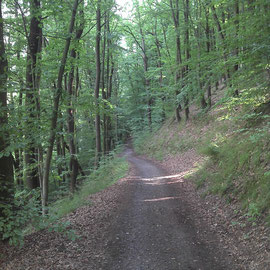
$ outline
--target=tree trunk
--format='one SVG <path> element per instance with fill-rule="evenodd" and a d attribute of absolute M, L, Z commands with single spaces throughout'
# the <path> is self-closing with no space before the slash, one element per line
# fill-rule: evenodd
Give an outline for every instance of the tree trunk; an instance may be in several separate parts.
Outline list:
<path fill-rule="evenodd" d="M 111 66 L 109 74 L 108 86 L 107 99 L 109 100 L 111 99 L 113 84 L 114 65 L 113 57 L 111 54 Z M 107 117 L 107 139 L 106 143 L 108 151 L 111 151 L 112 149 L 112 134 L 111 136 L 112 128 L 111 117 L 109 114 Z"/>
<path fill-rule="evenodd" d="M 224 62 L 226 63 L 228 59 L 226 52 L 225 37 L 225 33 L 222 28 L 216 12 L 216 9 L 214 5 L 215 4 L 211 5 L 212 14 L 218 30 L 218 33 L 220 37 L 222 44 L 222 48 L 223 52 Z M 227 80 L 226 84 L 230 83 L 229 84 L 229 86 L 231 86 L 231 82 L 230 82 L 231 77 L 229 68 L 227 66 L 226 70 L 227 74 L 226 75 L 226 80 Z"/>
<path fill-rule="evenodd" d="M 38 114 L 36 101 L 38 100 L 38 79 L 39 75 L 38 58 L 38 54 L 41 52 L 42 36 L 41 19 L 39 14 L 40 10 L 40 0 L 32 0 L 30 6 L 30 14 L 31 18 L 30 27 L 30 31 L 28 39 L 27 66 L 26 71 L 26 99 L 25 103 L 29 113 L 29 116 L 26 125 L 26 137 L 27 145 L 25 151 L 26 177 L 27 185 L 29 189 L 34 189 L 40 186 L 39 180 L 38 165 L 38 154 L 37 145 L 34 138 L 33 133 L 35 134 L 37 132 L 32 127 L 38 129 L 36 122 L 38 118 Z"/>
<path fill-rule="evenodd" d="M 239 0 L 235 0 L 235 18 L 236 16 L 235 22 L 235 26 L 236 30 L 235 39 L 237 40 L 237 44 L 238 44 L 239 24 Z M 238 61 L 238 59 L 237 59 L 236 60 L 236 64 L 234 66 L 234 72 L 237 72 L 239 68 Z M 235 54 L 236 58 L 237 58 L 238 58 L 239 50 L 238 45 L 236 46 L 235 50 Z M 235 97 L 236 96 L 239 96 L 239 92 L 237 88 L 234 92 Z"/>
<path fill-rule="evenodd" d="M 108 28 L 107 24 L 108 24 L 107 12 L 106 11 L 104 16 L 105 18 L 103 36 L 102 58 L 101 71 L 101 80 L 102 98 L 104 102 L 107 99 L 106 94 L 105 87 L 105 83 L 106 81 L 106 86 L 108 89 L 108 77 L 109 59 L 109 48 L 105 48 L 107 47 L 107 37 L 108 31 L 107 33 Z M 106 104 L 103 102 L 105 109 L 104 107 L 103 114 L 103 152 L 104 156 L 106 155 L 108 151 L 106 142 L 107 140 L 107 121 L 106 108 Z M 106 80 L 105 79 L 105 61 L 107 61 Z M 107 50 L 107 54 L 106 56 L 106 52 Z"/>
<path fill-rule="evenodd" d="M 206 9 L 205 13 L 206 19 L 206 26 L 205 30 L 206 38 L 206 51 L 209 55 L 211 48 L 210 35 L 209 18 L 209 10 L 207 6 Z M 211 108 L 212 104 L 211 95 L 212 97 L 211 88 L 211 80 L 209 79 L 207 83 L 207 99 L 208 107 Z M 212 73 L 208 76 L 211 78 Z"/>
<path fill-rule="evenodd" d="M 73 6 L 71 18 L 69 27 L 68 36 L 66 40 L 62 58 L 61 63 L 58 74 L 57 85 L 55 91 L 53 109 L 51 120 L 51 125 L 48 143 L 47 153 L 45 162 L 44 167 L 43 179 L 42 188 L 42 198 L 43 214 L 46 214 L 46 209 L 48 202 L 48 198 L 49 176 L 50 168 L 54 144 L 56 132 L 58 116 L 59 105 L 60 97 L 62 93 L 62 84 L 64 72 L 66 64 L 67 57 L 69 49 L 73 30 L 77 11 L 79 0 L 75 0 Z"/>
<path fill-rule="evenodd" d="M 79 167 L 78 169 L 77 153 L 75 133 L 75 108 L 73 104 L 72 105 L 72 100 L 76 100 L 77 96 L 77 86 L 74 91 L 74 89 L 73 85 L 75 68 L 74 65 L 74 60 L 75 62 L 77 56 L 76 49 L 77 48 L 72 48 L 70 55 L 71 59 L 73 59 L 71 69 L 69 73 L 68 90 L 68 107 L 67 112 L 68 118 L 67 122 L 69 143 L 70 159 L 70 189 L 71 193 L 74 193 L 76 188 L 76 184 L 78 173 Z M 80 17 L 82 20 L 78 29 L 76 32 L 75 39 L 75 41 L 77 44 L 80 39 L 83 32 L 84 23 L 83 14 L 83 10 L 81 10 L 80 13 Z M 76 83 L 78 84 L 78 79 Z"/>
<path fill-rule="evenodd" d="M 189 0 L 185 0 L 184 4 L 185 4 L 184 14 L 185 28 L 186 26 L 185 33 L 185 38 L 186 56 L 186 60 L 188 61 L 190 58 L 191 57 L 190 53 L 190 49 L 189 32 Z M 188 93 L 186 93 L 185 98 L 185 110 L 186 122 L 189 118 L 189 97 Z M 187 78 L 189 72 L 189 68 L 188 64 L 186 64 L 185 69 L 184 77 Z M 184 84 L 189 84 L 188 79 L 186 79 L 186 83 Z"/>
<path fill-rule="evenodd" d="M 100 118 L 100 114 L 99 97 L 100 79 L 101 75 L 100 58 L 100 50 L 101 30 L 101 9 L 100 11 L 101 0 L 98 0 L 97 4 L 96 19 L 97 22 L 96 27 L 96 48 L 95 46 L 96 52 L 96 70 L 95 91 L 95 95 L 96 115 L 95 119 L 96 137 L 96 152 L 95 163 L 95 167 L 98 167 L 99 165 L 100 160 L 102 151 L 101 146 L 101 139 Z"/>
<path fill-rule="evenodd" d="M 144 75 L 145 87 L 147 95 L 147 109 L 148 125 L 151 132 L 152 129 L 152 109 L 153 99 L 151 95 L 150 88 L 150 81 L 147 77 L 148 67 L 148 58 L 145 40 L 145 36 L 141 25 L 141 18 L 139 10 L 137 10 L 139 18 L 139 27 L 141 38 L 141 43 L 142 55 L 144 66 Z"/>
<path fill-rule="evenodd" d="M 155 43 L 157 51 L 158 60 L 157 61 L 157 66 L 159 70 L 159 84 L 161 91 L 161 100 L 162 104 L 161 121 L 164 122 L 166 117 L 164 104 L 165 100 L 165 96 L 163 90 L 162 92 L 163 84 L 163 77 L 162 64 L 161 47 L 160 42 L 157 35 L 157 18 L 155 18 L 155 27 L 154 29 Z"/>
<path fill-rule="evenodd" d="M 22 148 L 17 148 L 19 149 L 15 149 L 15 154 L 14 152 L 15 158 L 14 165 L 16 182 L 17 186 L 19 189 L 23 189 L 24 185 L 23 176 L 23 153 Z M 23 80 L 21 76 L 19 78 L 20 91 L 19 94 L 19 101 L 18 103 L 19 107 L 22 107 L 23 103 Z M 17 59 L 19 62 L 21 57 L 20 50 L 21 36 L 20 35 L 17 37 L 16 46 L 16 53 Z M 15 4 L 15 17 L 17 20 L 18 16 L 18 6 L 19 5 Z M 18 68 L 17 72 L 19 73 L 20 69 Z M 20 131 L 21 133 L 21 128 L 18 127 Z"/>
<path fill-rule="evenodd" d="M 0 152 L 2 153 L 6 148 L 9 144 L 9 136 L 7 128 L 8 119 L 7 108 L 7 84 L 8 64 L 5 49 L 3 29 L 2 6 L 2 0 L 0 0 L 0 124 L 1 128 L 0 133 Z M 14 191 L 14 187 L 13 162 L 11 154 L 8 153 L 0 157 L 0 211 L 0 217 L 4 217 L 3 206 L 7 205 L 11 205 L 13 201 Z M 0 231 L 0 239 L 2 238 Z"/>
<path fill-rule="evenodd" d="M 173 0 L 170 0 L 170 6 L 174 24 L 176 37 L 176 69 L 175 79 L 176 91 L 176 95 L 177 97 L 180 93 L 182 86 L 178 85 L 180 80 L 182 76 L 183 78 L 183 71 L 180 67 L 182 63 L 181 50 L 180 30 L 179 27 L 179 0 L 175 0 L 175 5 L 173 4 Z M 176 111 L 176 118 L 177 122 L 181 122 L 181 114 L 180 116 L 181 106 L 180 104 L 177 100 Z"/>

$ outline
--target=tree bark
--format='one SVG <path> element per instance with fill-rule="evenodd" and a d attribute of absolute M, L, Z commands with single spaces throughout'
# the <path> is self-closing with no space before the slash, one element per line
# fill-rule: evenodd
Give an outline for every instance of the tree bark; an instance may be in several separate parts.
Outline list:
<path fill-rule="evenodd" d="M 49 177 L 52 155 L 55 139 L 57 125 L 59 105 L 60 97 L 62 93 L 62 84 L 65 67 L 69 49 L 76 16 L 79 0 L 75 0 L 73 5 L 71 18 L 69 27 L 68 36 L 66 40 L 58 75 L 57 83 L 55 91 L 53 109 L 51 120 L 51 125 L 48 143 L 47 153 L 45 161 L 44 168 L 42 188 L 42 198 L 43 214 L 46 214 L 46 209 L 48 202 L 48 197 Z"/>
<path fill-rule="evenodd" d="M 155 18 L 155 27 L 154 29 L 155 43 L 157 51 L 158 60 L 157 61 L 157 66 L 159 70 L 159 84 L 161 89 L 161 93 L 162 109 L 161 116 L 162 120 L 160 121 L 164 122 L 166 117 L 165 108 L 164 106 L 165 98 L 164 92 L 162 91 L 163 85 L 163 79 L 162 62 L 161 47 L 160 42 L 157 35 L 157 18 Z"/>
<path fill-rule="evenodd" d="M 184 3 L 185 7 L 184 12 L 185 30 L 185 38 L 186 56 L 186 60 L 187 62 L 190 58 L 191 57 L 190 53 L 190 49 L 189 30 L 189 0 L 184 0 Z M 185 112 L 186 122 L 189 118 L 189 96 L 187 92 L 186 95 L 184 97 L 185 108 Z M 185 71 L 184 75 L 185 79 L 188 75 L 189 71 L 189 66 L 187 63 L 185 66 Z M 187 79 L 185 84 L 188 84 L 188 79 Z"/>
<path fill-rule="evenodd" d="M 107 39 L 108 32 L 108 28 L 107 24 L 108 24 L 107 12 L 105 11 L 104 17 L 105 17 L 103 36 L 102 58 L 101 71 L 101 80 L 102 98 L 104 102 L 107 98 L 107 97 L 105 89 L 105 83 L 107 88 L 108 88 L 108 82 L 109 56 L 109 47 L 107 48 L 108 37 Z M 103 113 L 103 152 L 104 156 L 106 155 L 108 151 L 106 142 L 107 140 L 107 121 L 106 108 L 104 108 Z M 107 70 L 105 71 L 105 62 L 107 61 L 106 66 Z M 103 101 L 104 107 L 106 107 L 106 105 Z M 106 72 L 106 81 L 105 78 L 105 74 Z M 106 54 L 107 51 L 107 56 Z"/>
<path fill-rule="evenodd" d="M 206 38 L 206 52 L 209 54 L 211 50 L 210 34 L 209 19 L 209 10 L 207 6 L 206 9 L 205 13 L 206 19 L 206 26 L 205 30 Z M 209 108 L 212 106 L 212 102 L 211 95 L 212 97 L 211 88 L 211 80 L 209 79 L 207 83 L 207 104 Z M 208 76 L 211 77 L 211 74 Z"/>
<path fill-rule="evenodd" d="M 70 189 L 71 193 L 75 193 L 77 179 L 79 168 L 78 169 L 77 152 L 75 133 L 75 107 L 72 101 L 77 99 L 77 92 L 76 94 L 77 86 L 74 90 L 73 84 L 74 80 L 74 75 L 75 71 L 74 62 L 77 57 L 76 46 L 70 51 L 70 56 L 73 60 L 70 72 L 69 71 L 68 92 L 68 107 L 67 112 L 68 118 L 67 122 L 68 132 L 69 143 L 70 161 Z M 82 20 L 76 32 L 74 42 L 78 43 L 82 35 L 83 31 L 84 24 L 83 13 L 83 8 L 80 12 L 80 17 Z M 76 83 L 78 84 L 78 79 Z"/>
<path fill-rule="evenodd" d="M 7 108 L 7 85 L 8 63 L 6 54 L 5 49 L 3 28 L 2 7 L 2 0 L 0 0 L 0 128 L 1 126 L 0 135 L 0 153 L 3 153 L 9 144 L 9 134 L 7 128 L 8 119 Z M 13 162 L 12 157 L 10 153 L 4 153 L 6 154 L 0 157 L 0 217 L 5 217 L 3 206 L 12 204 L 14 195 L 14 183 L 13 166 Z M 0 240 L 1 238 L 1 232 L 0 234 Z"/>
<path fill-rule="evenodd" d="M 239 0 L 235 0 L 234 6 L 235 8 L 235 18 L 236 16 L 235 23 L 236 32 L 235 35 L 235 39 L 237 40 L 237 44 L 238 44 L 239 27 Z M 239 68 L 238 61 L 238 59 L 237 59 L 236 60 L 236 64 L 234 66 L 234 72 L 237 72 Z M 237 58 L 238 58 L 239 51 L 238 45 L 236 46 L 235 50 L 235 54 L 236 58 Z M 236 96 L 239 96 L 239 92 L 237 88 L 234 92 L 235 97 Z"/>
<path fill-rule="evenodd" d="M 141 37 L 141 44 L 140 46 L 142 50 L 142 55 L 144 66 L 144 75 L 145 87 L 147 95 L 147 109 L 148 125 L 151 132 L 152 129 L 152 109 L 153 99 L 151 95 L 150 88 L 150 80 L 146 77 L 148 76 L 147 74 L 149 66 L 149 59 L 147 53 L 145 38 L 141 23 L 141 16 L 139 10 L 140 9 L 137 9 L 137 13 L 139 18 L 139 29 Z"/>
<path fill-rule="evenodd" d="M 96 19 L 96 47 L 95 45 L 96 53 L 96 70 L 95 91 L 95 95 L 96 115 L 95 119 L 96 139 L 96 152 L 95 163 L 95 167 L 98 167 L 99 165 L 100 160 L 102 151 L 101 146 L 101 136 L 100 119 L 100 115 L 99 96 L 101 71 L 100 60 L 100 50 L 101 30 L 101 12 L 100 8 L 101 2 L 102 1 L 98 0 L 97 4 Z"/>
<path fill-rule="evenodd" d="M 175 78 L 176 92 L 176 96 L 180 94 L 182 86 L 181 87 L 178 85 L 180 80 L 183 76 L 183 70 L 181 67 L 182 62 L 181 51 L 180 28 L 179 30 L 179 0 L 175 0 L 175 5 L 173 4 L 173 0 L 170 0 L 170 6 L 173 20 L 175 29 L 176 39 L 176 71 Z M 177 122 L 181 122 L 181 114 L 180 116 L 181 106 L 180 104 L 177 100 L 176 111 L 176 118 Z"/>
<path fill-rule="evenodd" d="M 35 109 L 39 109 L 36 103 L 38 100 L 38 77 L 40 77 L 39 73 L 38 60 L 38 55 L 41 51 L 42 37 L 41 18 L 39 14 L 40 10 L 40 0 L 34 0 L 30 2 L 30 14 L 31 18 L 30 27 L 30 31 L 28 39 L 27 66 L 26 69 L 26 99 L 25 104 L 29 112 L 29 116 L 26 125 L 26 137 L 27 145 L 25 151 L 26 175 L 26 179 L 27 185 L 29 189 L 34 189 L 40 186 L 39 180 L 38 165 L 38 154 L 37 145 L 33 133 L 35 134 L 35 130 L 31 127 L 38 129 L 36 122 L 38 118 L 38 111 Z"/>
<path fill-rule="evenodd" d="M 218 33 L 220 37 L 222 43 L 222 47 L 224 60 L 225 64 L 227 62 L 227 58 L 226 49 L 225 40 L 226 38 L 225 33 L 221 26 L 221 24 L 217 15 L 216 9 L 214 5 L 215 4 L 211 5 L 212 14 L 218 30 Z M 229 84 L 231 87 L 230 77 L 231 79 L 230 70 L 227 66 L 226 70 L 226 74 L 225 77 L 228 82 L 226 82 L 226 84 L 230 83 Z"/>
<path fill-rule="evenodd" d="M 111 51 L 111 46 L 112 42 L 110 38 L 107 38 L 107 68 L 106 73 L 107 91 L 105 95 L 107 100 L 110 102 L 111 96 L 112 94 L 113 82 L 114 66 L 113 55 Z M 111 117 L 109 113 L 108 115 L 105 115 L 104 123 L 105 131 L 106 134 L 103 136 L 106 138 L 104 142 L 106 146 L 106 153 L 109 153 L 112 149 L 111 143 L 112 139 L 111 129 L 112 129 Z M 107 29 L 106 27 L 107 34 L 110 34 L 110 22 L 109 17 L 108 15 L 107 24 Z"/>

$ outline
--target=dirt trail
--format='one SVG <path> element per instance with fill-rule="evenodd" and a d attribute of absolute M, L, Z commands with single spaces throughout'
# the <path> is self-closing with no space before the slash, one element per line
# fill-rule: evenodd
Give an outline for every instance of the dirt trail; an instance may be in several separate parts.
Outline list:
<path fill-rule="evenodd" d="M 111 231 L 110 240 L 107 247 L 110 255 L 109 263 L 105 268 L 108 270 L 148 270 L 186 270 L 191 269 L 212 270 L 233 269 L 233 266 L 228 267 L 229 258 L 224 257 L 224 251 L 217 250 L 214 237 L 207 243 L 202 242 L 197 230 L 194 226 L 189 213 L 189 207 L 181 197 L 179 190 L 179 186 L 183 180 L 178 176 L 173 176 L 169 177 L 165 171 L 149 161 L 136 156 L 132 149 L 128 148 L 125 152 L 126 159 L 134 166 L 137 177 L 130 184 L 133 186 L 129 193 L 125 195 L 125 206 L 110 229 Z"/>
<path fill-rule="evenodd" d="M 172 176 L 159 166 L 144 158 L 136 156 L 131 148 L 127 148 L 124 153 L 131 166 L 129 175 L 103 191 L 89 197 L 91 204 L 80 208 L 63 219 L 70 221 L 72 229 L 76 230 L 79 237 L 75 242 L 66 238 L 61 234 L 44 230 L 32 234 L 26 237 L 24 247 L 20 249 L 8 246 L 0 243 L 0 269 L 9 270 L 61 270 L 65 269 L 76 270 L 201 270 L 236 270 L 249 268 L 236 266 L 232 263 L 233 259 L 228 255 L 228 251 L 223 249 L 215 236 L 209 231 L 209 226 L 204 224 L 200 214 L 200 206 L 194 207 L 190 204 L 192 192 L 186 189 L 188 183 L 184 180 L 182 175 Z M 188 169 L 180 162 L 181 170 Z"/>

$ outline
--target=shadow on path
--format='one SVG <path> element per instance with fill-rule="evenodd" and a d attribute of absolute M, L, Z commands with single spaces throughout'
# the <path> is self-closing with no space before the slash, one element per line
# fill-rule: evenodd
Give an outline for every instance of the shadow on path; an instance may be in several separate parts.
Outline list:
<path fill-rule="evenodd" d="M 110 255 L 110 263 L 106 267 L 107 270 L 167 270 L 186 270 L 190 269 L 203 270 L 212 270 L 233 269 L 226 266 L 226 258 L 221 258 L 217 250 L 208 247 L 209 243 L 205 243 L 201 242 L 196 229 L 189 214 L 189 209 L 185 201 L 181 199 L 181 190 L 179 187 L 183 181 L 180 175 L 169 176 L 165 171 L 149 161 L 135 155 L 132 149 L 128 147 L 124 152 L 124 156 L 135 169 L 137 175 L 128 182 L 132 187 L 129 193 L 125 195 L 125 204 L 120 212 L 116 221 L 111 227 L 110 239 L 107 247 Z"/>

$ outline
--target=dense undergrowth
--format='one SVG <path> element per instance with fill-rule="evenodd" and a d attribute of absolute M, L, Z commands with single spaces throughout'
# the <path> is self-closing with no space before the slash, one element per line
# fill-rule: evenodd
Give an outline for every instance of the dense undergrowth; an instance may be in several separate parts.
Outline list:
<path fill-rule="evenodd" d="M 102 190 L 116 182 L 120 178 L 124 177 L 128 169 L 128 163 L 123 158 L 117 157 L 115 153 L 114 155 L 101 164 L 99 168 L 86 177 L 71 198 L 71 194 L 64 195 L 60 190 L 58 199 L 51 203 L 48 208 L 48 215 L 43 217 L 41 205 L 38 199 L 40 195 L 39 190 L 29 191 L 24 190 L 19 192 L 15 195 L 15 201 L 13 206 L 18 210 L 14 212 L 12 207 L 6 207 L 6 218 L 0 218 L 0 230 L 3 235 L 3 239 L 7 239 L 11 245 L 22 245 L 23 243 L 24 236 L 37 230 L 46 229 L 62 233 L 71 239 L 75 239 L 76 235 L 74 231 L 68 229 L 69 223 L 60 219 L 83 205 L 91 204 L 91 200 L 87 199 L 89 195 L 94 194 Z"/>
<path fill-rule="evenodd" d="M 237 100 L 232 99 L 228 102 L 217 105 L 207 113 L 197 112 L 188 123 L 182 123 L 178 124 L 169 119 L 154 135 L 148 132 L 137 135 L 134 144 L 137 152 L 146 154 L 161 161 L 167 155 L 180 154 L 194 147 L 198 154 L 204 156 L 203 163 L 199 165 L 195 173 L 190 176 L 198 188 L 202 187 L 206 188 L 206 193 L 218 194 L 225 197 L 228 203 L 240 203 L 245 214 L 253 221 L 260 217 L 266 218 L 270 223 L 270 116 L 268 110 L 269 104 L 262 100 L 259 102 L 249 102 L 237 104 Z"/>

